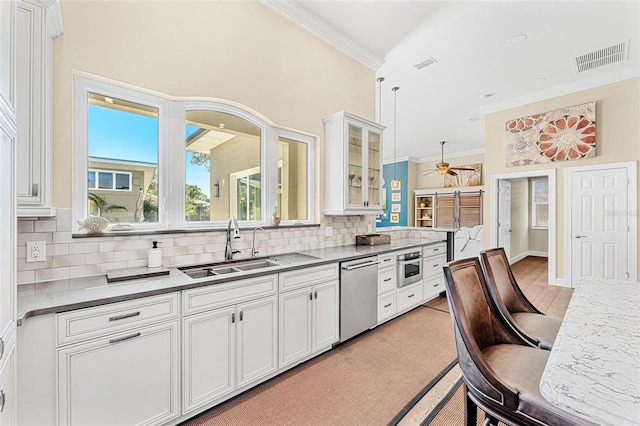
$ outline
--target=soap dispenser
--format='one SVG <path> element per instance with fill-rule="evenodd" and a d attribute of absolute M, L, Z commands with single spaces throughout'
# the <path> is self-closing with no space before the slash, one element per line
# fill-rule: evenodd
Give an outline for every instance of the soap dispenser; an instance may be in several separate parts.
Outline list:
<path fill-rule="evenodd" d="M 153 268 L 162 266 L 161 265 L 161 261 L 162 257 L 161 250 L 158 246 L 159 242 L 157 241 L 153 241 L 152 243 L 153 245 L 148 254 L 148 267 Z"/>

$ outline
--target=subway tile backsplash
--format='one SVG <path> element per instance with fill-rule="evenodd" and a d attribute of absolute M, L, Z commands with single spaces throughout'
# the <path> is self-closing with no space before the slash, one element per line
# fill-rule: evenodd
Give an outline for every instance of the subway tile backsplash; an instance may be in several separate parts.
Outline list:
<path fill-rule="evenodd" d="M 219 231 L 125 236 L 121 235 L 84 238 L 72 238 L 71 210 L 58 208 L 56 217 L 33 220 L 25 219 L 18 220 L 17 253 L 17 279 L 19 284 L 104 274 L 107 270 L 146 266 L 152 240 L 161 241 L 163 266 L 178 266 L 224 260 L 226 233 Z M 354 244 L 356 235 L 366 233 L 370 224 L 375 230 L 375 216 L 325 216 L 325 222 L 318 227 L 293 227 L 271 228 L 256 231 L 256 247 L 259 251 L 258 257 L 290 252 Z M 26 263 L 26 241 L 46 241 L 46 262 Z M 241 251 L 236 258 L 248 258 L 251 253 L 252 230 L 242 229 L 241 238 L 232 242 L 234 248 Z M 405 228 L 385 228 L 382 232 L 392 233 L 392 238 L 425 237 L 435 237 L 417 229 Z M 324 229 L 328 226 L 333 228 L 332 236 L 326 238 Z"/>

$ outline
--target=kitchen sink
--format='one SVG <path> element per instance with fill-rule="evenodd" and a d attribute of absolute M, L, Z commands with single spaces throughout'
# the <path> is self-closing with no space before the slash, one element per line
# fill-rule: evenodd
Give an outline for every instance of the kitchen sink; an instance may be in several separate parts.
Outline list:
<path fill-rule="evenodd" d="M 278 266 L 310 261 L 319 259 L 318 257 L 297 253 L 289 253 L 285 254 L 277 255 L 261 259 L 248 259 L 239 261 L 223 262 L 211 264 L 199 265 L 180 267 L 178 269 L 194 279 L 209 277 L 213 277 L 221 275 L 260 270 Z"/>

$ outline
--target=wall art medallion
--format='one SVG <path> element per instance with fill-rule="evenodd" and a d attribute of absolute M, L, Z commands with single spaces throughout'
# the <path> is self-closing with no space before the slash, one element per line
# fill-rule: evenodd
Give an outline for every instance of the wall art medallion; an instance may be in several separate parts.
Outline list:
<path fill-rule="evenodd" d="M 477 163 L 475 164 L 471 164 L 455 166 L 456 170 L 453 170 L 457 175 L 445 174 L 444 177 L 444 188 L 458 187 L 477 186 L 481 185 L 481 177 L 482 163 Z M 467 169 L 472 169 L 470 170 L 460 170 L 460 168 Z"/>
<path fill-rule="evenodd" d="M 584 104 L 532 115 L 507 121 L 505 125 L 506 135 L 506 167 L 588 158 L 595 157 L 596 143 L 595 101 Z"/>

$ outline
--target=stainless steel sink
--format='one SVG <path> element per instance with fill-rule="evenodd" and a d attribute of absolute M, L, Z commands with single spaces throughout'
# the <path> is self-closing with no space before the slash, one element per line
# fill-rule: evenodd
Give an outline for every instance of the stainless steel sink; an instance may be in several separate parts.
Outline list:
<path fill-rule="evenodd" d="M 181 267 L 177 268 L 192 278 L 197 279 L 207 277 L 214 277 L 220 275 L 253 271 L 270 268 L 276 266 L 286 265 L 320 259 L 316 257 L 299 253 L 288 253 L 260 259 L 247 259 L 239 261 L 223 262 L 210 264 Z"/>

